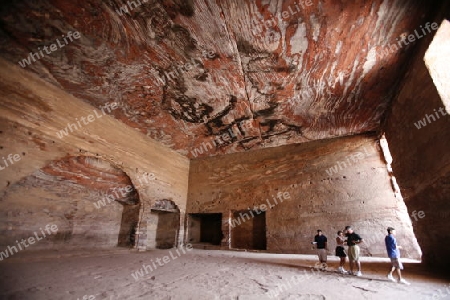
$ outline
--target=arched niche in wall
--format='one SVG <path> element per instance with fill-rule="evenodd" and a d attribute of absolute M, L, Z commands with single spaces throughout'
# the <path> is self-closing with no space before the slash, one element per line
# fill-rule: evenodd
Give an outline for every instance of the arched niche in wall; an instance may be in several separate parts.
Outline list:
<path fill-rule="evenodd" d="M 90 156 L 68 156 L 52 162 L 16 183 L 8 191 L 11 204 L 12 216 L 11 224 L 21 224 L 12 229 L 20 233 L 25 228 L 31 229 L 48 224 L 56 224 L 59 228 L 57 234 L 46 241 L 55 247 L 64 246 L 80 248 L 125 246 L 132 247 L 136 244 L 135 233 L 139 218 L 140 203 L 138 194 L 128 175 L 124 171 L 105 160 Z"/>

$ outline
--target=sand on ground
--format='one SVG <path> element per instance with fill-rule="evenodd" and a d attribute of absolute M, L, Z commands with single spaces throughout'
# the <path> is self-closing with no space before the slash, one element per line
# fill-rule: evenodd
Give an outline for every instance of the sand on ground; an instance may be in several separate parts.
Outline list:
<path fill-rule="evenodd" d="M 405 261 L 404 277 L 412 284 L 408 286 L 388 281 L 386 275 L 390 265 L 388 259 L 368 257 L 362 259 L 363 277 L 337 274 L 338 259 L 329 255 L 328 271 L 318 271 L 315 255 L 274 254 L 251 252 L 190 249 L 173 249 L 138 252 L 134 250 L 117 248 L 108 250 L 65 250 L 25 251 L 16 254 L 0 262 L 0 299 L 16 300 L 81 299 L 85 300 L 102 299 L 143 299 L 186 300 L 191 299 L 220 300 L 237 299 L 241 300 L 266 299 L 304 300 L 327 299 L 384 299 L 406 300 L 425 299 L 450 299 L 450 280 L 436 276 L 423 268 L 417 261 Z"/>

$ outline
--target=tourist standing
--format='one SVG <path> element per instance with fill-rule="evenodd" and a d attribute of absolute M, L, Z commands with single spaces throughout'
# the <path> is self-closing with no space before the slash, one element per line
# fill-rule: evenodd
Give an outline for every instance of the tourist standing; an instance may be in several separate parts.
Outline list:
<path fill-rule="evenodd" d="M 322 230 L 318 229 L 320 230 L 317 230 L 317 234 L 314 238 L 314 240 L 313 244 L 316 244 L 317 251 L 319 260 L 321 264 L 322 264 L 321 269 L 326 269 L 327 265 L 326 266 L 327 258 L 327 239 L 325 235 L 324 236 Z"/>
<path fill-rule="evenodd" d="M 345 231 L 347 239 L 348 250 L 348 254 L 350 266 L 350 273 L 351 275 L 362 276 L 361 267 L 360 260 L 359 262 L 360 249 L 358 245 L 359 244 L 364 241 L 363 240 L 358 234 L 354 232 L 351 226 L 346 226 Z M 354 273 L 354 265 L 356 265 L 357 269 L 357 273 Z"/>
<path fill-rule="evenodd" d="M 408 285 L 411 284 L 404 279 L 403 279 L 401 274 L 401 270 L 403 270 L 403 266 L 400 260 L 400 252 L 401 246 L 398 246 L 396 241 L 395 234 L 395 229 L 392 227 L 388 227 L 387 230 L 388 234 L 385 238 L 385 243 L 388 256 L 390 258 L 392 267 L 388 275 L 388 279 L 395 282 L 395 280 L 392 275 L 393 272 L 396 271 L 398 278 L 398 282 Z"/>
<path fill-rule="evenodd" d="M 343 274 L 347 274 L 347 272 L 344 268 L 344 267 L 346 260 L 347 254 L 346 254 L 344 246 L 346 243 L 344 235 L 342 231 L 338 231 L 337 234 L 336 241 L 337 247 L 336 245 L 335 255 L 339 257 L 340 259 L 340 264 L 338 269 L 338 273 L 339 272 Z"/>

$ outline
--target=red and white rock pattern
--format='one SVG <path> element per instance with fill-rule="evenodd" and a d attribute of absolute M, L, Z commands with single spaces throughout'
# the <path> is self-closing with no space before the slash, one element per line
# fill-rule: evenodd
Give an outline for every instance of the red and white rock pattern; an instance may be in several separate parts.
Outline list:
<path fill-rule="evenodd" d="M 195 0 L 128 1 L 111 0 L 69 1 L 36 1 L 5 4 L 0 16 L 4 25 L 0 33 L 2 57 L 17 64 L 29 55 L 67 37 L 69 31 L 78 31 L 81 37 L 54 51 L 26 67 L 44 78 L 96 107 L 111 101 L 120 102 L 120 108 L 112 112 L 115 118 L 191 158 L 196 157 L 192 151 L 214 138 L 218 141 L 213 150 L 198 155 L 206 156 L 281 145 L 378 130 L 380 122 L 403 74 L 411 44 L 391 53 L 389 46 L 396 43 L 401 34 L 411 32 L 429 20 L 431 7 L 427 2 L 409 1 L 309 1 Z M 227 137 L 228 130 L 236 131 L 236 136 Z"/>

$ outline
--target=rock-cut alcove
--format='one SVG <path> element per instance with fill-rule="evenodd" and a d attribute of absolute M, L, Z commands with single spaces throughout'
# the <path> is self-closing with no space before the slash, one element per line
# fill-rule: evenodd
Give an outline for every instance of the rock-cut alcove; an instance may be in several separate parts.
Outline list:
<path fill-rule="evenodd" d="M 69 156 L 53 161 L 9 187 L 3 196 L 0 205 L 2 211 L 7 211 L 7 218 L 2 220 L 0 244 L 5 245 L 11 244 L 19 236 L 28 237 L 48 224 L 55 224 L 58 228 L 58 232 L 33 245 L 34 249 L 52 247 L 57 244 L 59 249 L 61 246 L 83 248 L 124 246 L 133 247 L 136 242 L 135 234 L 137 230 L 140 204 L 139 196 L 128 175 L 123 171 L 109 162 L 99 158 L 90 156 Z"/>
<path fill-rule="evenodd" d="M 150 217 L 151 223 L 155 226 L 151 226 L 150 235 L 153 247 L 160 249 L 169 249 L 175 247 L 177 243 L 179 233 L 180 225 L 180 210 L 176 204 L 172 200 L 166 199 L 155 200 L 157 201 L 151 206 L 151 213 Z"/>

